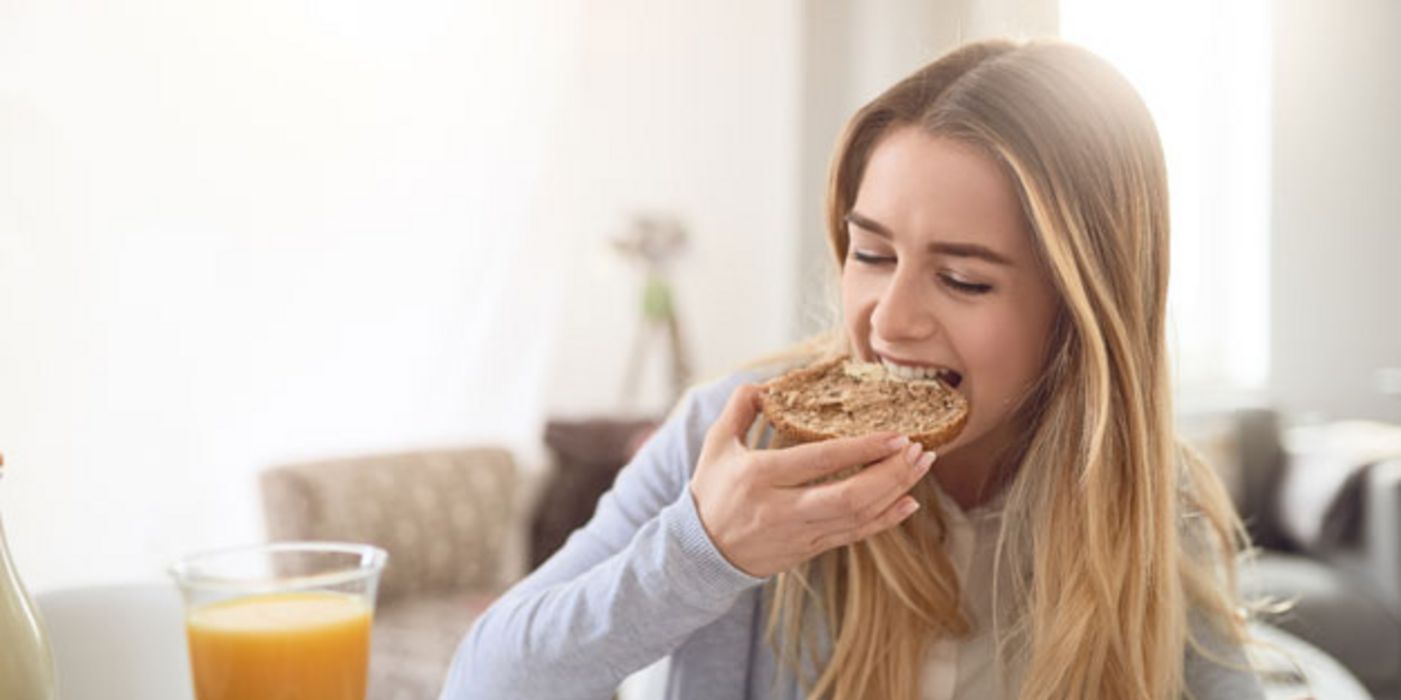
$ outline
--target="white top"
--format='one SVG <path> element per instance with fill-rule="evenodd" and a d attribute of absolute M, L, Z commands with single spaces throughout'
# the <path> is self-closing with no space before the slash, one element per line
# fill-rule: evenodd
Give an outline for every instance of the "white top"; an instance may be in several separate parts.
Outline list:
<path fill-rule="evenodd" d="M 966 513 L 936 485 L 935 490 L 949 530 L 947 549 L 965 601 L 964 609 L 973 629 L 968 637 L 938 639 L 926 653 L 921 683 L 920 700 L 953 700 L 957 698 L 990 698 L 1015 697 L 997 663 L 992 633 L 992 584 L 996 542 L 1001 520 L 1002 497 Z"/>

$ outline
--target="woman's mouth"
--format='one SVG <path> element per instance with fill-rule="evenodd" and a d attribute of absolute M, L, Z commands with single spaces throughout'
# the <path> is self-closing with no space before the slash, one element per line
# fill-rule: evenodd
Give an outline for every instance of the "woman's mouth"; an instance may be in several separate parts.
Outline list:
<path fill-rule="evenodd" d="M 922 380 L 939 379 L 952 388 L 957 388 L 961 383 L 963 378 L 960 372 L 948 368 L 930 365 L 913 365 L 894 361 L 878 354 L 879 361 L 889 374 L 903 380 Z"/>

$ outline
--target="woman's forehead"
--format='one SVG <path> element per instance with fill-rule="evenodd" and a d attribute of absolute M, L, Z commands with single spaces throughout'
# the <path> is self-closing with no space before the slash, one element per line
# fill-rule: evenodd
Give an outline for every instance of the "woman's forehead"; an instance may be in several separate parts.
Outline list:
<path fill-rule="evenodd" d="M 893 131 L 878 142 L 870 155 L 852 209 L 859 218 L 879 224 L 901 243 L 977 243 L 1014 260 L 1022 260 L 1030 252 L 1029 229 L 1012 182 L 1000 165 L 976 146 L 948 138 L 930 135 L 912 126 Z"/>

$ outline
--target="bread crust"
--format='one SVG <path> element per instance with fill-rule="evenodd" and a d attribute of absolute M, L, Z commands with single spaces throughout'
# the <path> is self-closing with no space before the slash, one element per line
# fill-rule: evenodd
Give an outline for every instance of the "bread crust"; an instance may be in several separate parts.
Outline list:
<path fill-rule="evenodd" d="M 763 384 L 760 399 L 762 413 L 775 429 L 773 448 L 892 430 L 903 432 L 930 451 L 956 439 L 967 422 L 970 406 L 965 398 L 939 380 L 908 382 L 887 376 L 883 369 L 858 372 L 847 367 L 850 357 L 839 356 L 788 372 Z M 901 424 L 919 423 L 919 431 L 911 433 L 901 429 Z M 823 418 L 815 418 L 812 413 L 821 413 Z M 884 410 L 870 410 L 871 405 Z"/>

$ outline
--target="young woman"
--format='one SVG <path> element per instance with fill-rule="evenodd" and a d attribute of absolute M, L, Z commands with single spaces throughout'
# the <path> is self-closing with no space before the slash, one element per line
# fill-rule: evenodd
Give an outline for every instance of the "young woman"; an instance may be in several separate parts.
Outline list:
<path fill-rule="evenodd" d="M 1164 327 L 1168 267 L 1168 209 L 1163 156 L 1151 118 L 1130 85 L 1105 62 L 1070 44 L 989 41 L 961 47 L 897 84 L 854 115 L 838 147 L 828 201 L 828 235 L 841 274 L 842 326 L 787 353 L 784 359 L 692 391 L 601 500 L 594 516 L 556 555 L 487 610 L 463 641 L 441 698 L 607 698 L 626 675 L 670 654 L 667 698 L 1143 699 L 1263 697 L 1241 651 L 1247 636 L 1232 585 L 1240 526 L 1216 476 L 1178 444 L 1174 434 Z M 828 354 L 846 354 L 915 371 L 948 370 L 973 409 L 964 432 L 935 458 L 898 435 L 876 435 L 777 449 L 753 449 L 746 439 L 756 418 L 756 382 Z M 855 465 L 870 466 L 844 481 L 804 485 Z"/>

